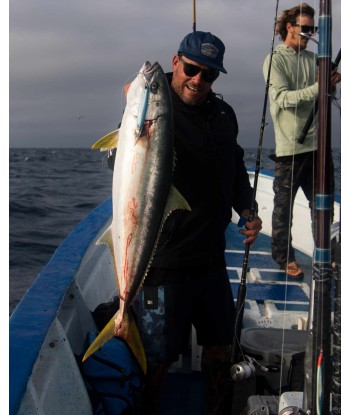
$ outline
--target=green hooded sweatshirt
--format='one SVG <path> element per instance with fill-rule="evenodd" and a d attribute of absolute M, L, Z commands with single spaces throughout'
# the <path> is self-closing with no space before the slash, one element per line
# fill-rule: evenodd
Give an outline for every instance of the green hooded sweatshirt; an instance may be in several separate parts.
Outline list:
<path fill-rule="evenodd" d="M 276 149 L 276 156 L 288 156 L 313 151 L 317 149 L 317 116 L 310 128 L 303 144 L 299 144 L 297 141 L 313 107 L 318 95 L 318 82 L 316 82 L 317 72 L 317 55 L 310 51 L 304 50 L 298 53 L 292 48 L 284 44 L 279 44 L 273 54 L 270 77 L 269 97 L 270 101 L 270 110 L 274 126 Z M 265 80 L 267 79 L 270 56 L 269 54 L 265 60 L 263 66 L 263 72 Z"/>

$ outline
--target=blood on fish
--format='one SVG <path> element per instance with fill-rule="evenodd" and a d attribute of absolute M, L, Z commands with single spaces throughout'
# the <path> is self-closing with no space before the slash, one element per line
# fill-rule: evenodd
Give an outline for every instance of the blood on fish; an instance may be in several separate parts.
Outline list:
<path fill-rule="evenodd" d="M 128 292 L 126 291 L 127 287 L 128 275 L 129 270 L 128 261 L 128 251 L 133 235 L 132 233 L 128 235 L 125 250 L 125 254 L 124 259 L 125 257 L 124 266 L 123 275 L 125 287 L 125 292 L 121 293 L 120 294 L 120 298 L 123 300 L 125 300 L 125 296 L 126 296 Z"/>
<path fill-rule="evenodd" d="M 138 221 L 137 206 L 133 207 L 129 207 L 129 218 L 132 223 L 132 224 L 136 226 Z"/>
<path fill-rule="evenodd" d="M 120 321 L 118 325 L 115 326 L 115 335 L 118 335 L 118 333 L 121 329 L 122 327 L 122 321 Z"/>

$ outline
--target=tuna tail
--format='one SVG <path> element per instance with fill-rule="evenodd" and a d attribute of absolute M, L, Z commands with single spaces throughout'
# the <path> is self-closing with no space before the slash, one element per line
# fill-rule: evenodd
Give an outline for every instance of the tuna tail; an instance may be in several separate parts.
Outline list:
<path fill-rule="evenodd" d="M 128 327 L 128 332 L 126 337 L 123 336 L 123 332 L 122 337 L 126 342 L 130 348 L 133 354 L 141 368 L 141 369 L 145 375 L 147 371 L 147 362 L 143 344 L 141 339 L 140 334 L 135 321 L 131 314 L 127 310 L 129 324 Z"/>
<path fill-rule="evenodd" d="M 87 350 L 83 358 L 83 362 L 114 336 L 117 337 L 122 338 L 128 345 L 145 375 L 147 370 L 147 365 L 145 353 L 139 331 L 134 319 L 125 305 L 124 301 L 121 301 L 119 310 L 117 312 L 107 324 Z M 97 241 L 96 244 L 106 244 L 110 249 L 113 259 L 115 275 L 117 275 L 115 263 L 111 227 L 108 227 L 106 231 L 101 236 Z M 118 292 L 120 292 L 118 278 L 116 278 L 118 288 Z"/>
<path fill-rule="evenodd" d="M 119 129 L 118 129 L 111 132 L 99 139 L 96 143 L 92 145 L 91 149 L 100 149 L 100 151 L 107 151 L 118 147 L 119 137 Z"/>
<path fill-rule="evenodd" d="M 87 350 L 84 355 L 82 361 L 83 362 L 94 353 L 108 341 L 114 336 L 115 332 L 115 320 L 119 310 L 118 311 L 99 334 Z"/>
<path fill-rule="evenodd" d="M 122 319 L 122 312 L 120 308 L 117 313 L 112 318 L 90 346 L 84 355 L 82 361 L 83 362 L 114 336 L 122 338 L 128 345 L 141 368 L 144 374 L 146 374 L 147 366 L 146 358 L 143 346 L 137 326 L 132 316 L 128 311 L 124 311 L 124 318 Z M 122 322 L 121 329 L 116 336 L 116 321 L 123 321 Z"/>

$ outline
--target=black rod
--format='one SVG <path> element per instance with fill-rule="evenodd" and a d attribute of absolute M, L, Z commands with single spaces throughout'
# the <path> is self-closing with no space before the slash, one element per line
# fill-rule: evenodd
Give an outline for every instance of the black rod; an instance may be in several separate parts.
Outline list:
<path fill-rule="evenodd" d="M 318 97 L 315 101 L 314 106 L 310 113 L 308 118 L 298 139 L 299 140 L 297 140 L 299 144 L 303 144 L 305 140 L 307 134 L 313 122 L 318 110 Z M 333 69 L 337 68 L 340 62 L 341 58 L 341 49 L 340 49 L 336 58 L 332 66 Z"/>
<path fill-rule="evenodd" d="M 332 377 L 332 415 L 341 415 L 341 266 L 337 262 L 334 274 L 334 321 L 333 348 Z M 340 246 L 339 249 L 340 252 Z"/>
<path fill-rule="evenodd" d="M 320 0 L 319 23 L 319 44 L 318 48 L 319 68 L 318 122 L 319 120 L 318 133 L 317 168 L 315 205 L 316 219 L 315 246 L 313 272 L 314 287 L 310 311 L 311 318 L 311 325 L 308 335 L 308 342 L 307 351 L 312 353 L 306 359 L 305 371 L 307 380 L 304 396 L 304 409 L 313 415 L 330 415 L 331 363 L 331 277 L 332 272 L 331 263 L 331 218 L 332 214 L 331 175 L 331 75 L 332 68 L 331 55 L 332 22 L 331 13 L 331 0 Z"/>
<path fill-rule="evenodd" d="M 193 32 L 196 32 L 196 0 L 193 0 Z"/>
<path fill-rule="evenodd" d="M 248 221 L 252 221 L 255 217 L 256 213 L 256 199 L 258 179 L 261 168 L 261 158 L 264 132 L 266 124 L 266 114 L 268 98 L 268 93 L 270 85 L 270 77 L 272 62 L 272 58 L 274 53 L 274 44 L 276 32 L 276 28 L 278 13 L 279 0 L 277 0 L 276 7 L 271 46 L 270 59 L 265 88 L 265 92 L 262 116 L 260 129 L 259 142 L 255 168 L 255 172 L 253 190 L 252 201 Z M 234 328 L 233 340 L 232 340 L 230 361 L 232 364 L 237 362 L 239 354 L 239 345 L 241 333 L 246 293 L 246 279 L 248 268 L 250 245 L 246 244 L 245 249 L 245 253 L 244 255 L 241 279 L 239 287 L 235 311 Z"/>

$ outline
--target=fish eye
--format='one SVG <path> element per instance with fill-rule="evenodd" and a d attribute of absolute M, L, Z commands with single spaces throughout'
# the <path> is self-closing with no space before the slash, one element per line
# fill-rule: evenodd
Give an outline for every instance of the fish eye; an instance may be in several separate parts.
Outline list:
<path fill-rule="evenodd" d="M 152 82 L 150 86 L 151 91 L 154 92 L 158 89 L 159 86 L 158 82 Z"/>

